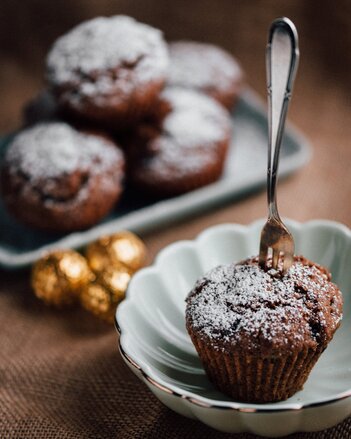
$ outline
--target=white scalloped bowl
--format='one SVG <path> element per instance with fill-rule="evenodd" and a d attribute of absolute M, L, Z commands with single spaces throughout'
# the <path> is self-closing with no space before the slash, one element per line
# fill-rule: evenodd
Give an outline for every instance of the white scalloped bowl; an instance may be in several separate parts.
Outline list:
<path fill-rule="evenodd" d="M 314 221 L 303 224 L 286 221 L 295 238 L 296 252 L 330 268 L 335 281 L 344 293 L 344 319 L 334 338 L 314 368 L 303 390 L 286 401 L 272 404 L 246 404 L 235 401 L 216 390 L 207 378 L 200 361 L 185 328 L 185 298 L 196 280 L 214 266 L 240 260 L 257 253 L 262 220 L 247 226 L 232 224 L 216 226 L 205 230 L 195 241 L 180 241 L 165 248 L 158 256 L 154 265 L 138 272 L 131 281 L 125 301 L 119 307 L 116 315 L 117 327 L 120 333 L 120 350 L 125 361 L 136 374 L 166 406 L 187 417 L 197 419 L 214 428 L 226 432 L 249 432 L 270 437 L 277 437 L 300 431 L 318 431 L 335 425 L 351 414 L 351 231 L 343 225 L 328 221 Z"/>

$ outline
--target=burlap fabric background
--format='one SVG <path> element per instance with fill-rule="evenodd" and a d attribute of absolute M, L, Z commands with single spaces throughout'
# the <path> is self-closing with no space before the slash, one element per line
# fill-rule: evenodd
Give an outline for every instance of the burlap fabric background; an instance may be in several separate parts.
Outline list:
<path fill-rule="evenodd" d="M 265 74 L 263 49 L 266 38 L 266 30 L 271 19 L 284 14 L 292 18 L 299 28 L 301 40 L 301 63 L 289 117 L 309 136 L 314 146 L 314 159 L 308 166 L 279 186 L 279 201 L 283 215 L 302 221 L 318 217 L 337 220 L 351 226 L 350 179 L 351 147 L 351 110 L 349 85 L 351 58 L 350 2 L 344 0 L 336 2 L 306 1 L 209 1 L 114 1 L 72 0 L 50 2 L 34 1 L 18 2 L 3 0 L 0 8 L 1 56 L 0 85 L 1 107 L 0 128 L 5 131 L 15 128 L 19 121 L 21 105 L 39 86 L 44 53 L 51 41 L 66 29 L 85 18 L 98 14 L 128 13 L 163 28 L 169 38 L 189 37 L 216 42 L 235 52 L 240 58 L 247 73 L 248 82 L 264 95 Z M 6 273 L 0 271 L 0 438 L 204 438 L 218 439 L 228 437 L 198 423 L 179 416 L 162 406 L 148 390 L 125 366 L 117 350 L 117 336 L 113 328 L 102 323 L 80 310 L 56 311 L 47 308 L 33 297 L 28 284 L 28 273 Z M 165 245 L 177 239 L 192 238 L 204 228 L 213 224 L 230 221 L 246 223 L 266 214 L 266 195 L 262 192 L 200 217 L 191 219 L 144 237 L 150 251 L 150 260 Z M 335 428 L 319 433 L 294 435 L 293 438 L 351 438 L 351 418 Z"/>

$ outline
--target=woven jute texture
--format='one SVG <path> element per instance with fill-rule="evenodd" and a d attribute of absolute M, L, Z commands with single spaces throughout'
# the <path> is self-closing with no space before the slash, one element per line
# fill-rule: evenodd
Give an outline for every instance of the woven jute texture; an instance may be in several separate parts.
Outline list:
<path fill-rule="evenodd" d="M 20 279 L 10 283 L 11 290 L 2 288 L 0 299 L 1 334 L 0 339 L 0 438 L 116 438 L 123 439 L 145 438 L 155 439 L 162 438 L 221 439 L 229 436 L 214 431 L 198 422 L 183 418 L 161 405 L 146 387 L 133 374 L 125 365 L 117 349 L 117 334 L 113 328 L 80 310 L 55 311 L 48 308 L 33 297 L 28 286 L 27 274 L 23 274 Z M 293 435 L 294 438 L 350 438 L 351 419 L 330 430 L 321 433 Z M 252 435 L 238 435 L 237 438 L 252 438 Z"/>

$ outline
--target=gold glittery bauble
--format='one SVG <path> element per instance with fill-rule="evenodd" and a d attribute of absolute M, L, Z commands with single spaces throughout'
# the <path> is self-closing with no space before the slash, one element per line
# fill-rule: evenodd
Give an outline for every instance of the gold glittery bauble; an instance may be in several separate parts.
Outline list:
<path fill-rule="evenodd" d="M 31 283 L 36 296 L 49 304 L 59 306 L 68 305 L 76 301 L 79 295 L 80 289 L 95 277 L 89 268 L 86 259 L 77 252 L 70 250 L 61 251 L 55 251 L 48 254 L 39 260 L 33 267 L 32 272 Z"/>
<path fill-rule="evenodd" d="M 113 322 L 117 305 L 124 299 L 127 287 L 133 273 L 128 268 L 121 264 L 111 267 L 100 273 L 94 281 L 83 287 L 80 297 L 81 303 L 84 308 L 101 318 L 109 322 Z"/>
<path fill-rule="evenodd" d="M 95 273 L 99 273 L 111 267 L 117 267 L 122 264 L 129 268 L 133 273 L 144 265 L 146 254 L 146 249 L 144 244 L 137 236 L 130 232 L 125 231 L 113 235 L 101 237 L 101 238 L 87 247 L 86 252 L 86 257 L 90 267 Z"/>

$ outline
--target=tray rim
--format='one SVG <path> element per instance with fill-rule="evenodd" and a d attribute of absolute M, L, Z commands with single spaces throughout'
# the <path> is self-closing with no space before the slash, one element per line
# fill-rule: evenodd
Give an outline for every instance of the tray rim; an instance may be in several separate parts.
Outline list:
<path fill-rule="evenodd" d="M 95 240 L 103 234 L 110 234 L 125 229 L 138 233 L 145 233 L 174 222 L 179 219 L 189 217 L 195 213 L 198 214 L 216 206 L 225 204 L 237 198 L 245 192 L 250 193 L 265 185 L 265 177 L 259 176 L 249 181 L 238 182 L 233 191 L 231 179 L 219 181 L 204 187 L 176 197 L 159 201 L 151 205 L 133 211 L 122 216 L 94 226 L 87 230 L 71 233 L 50 243 L 32 250 L 16 253 L 0 245 L 0 267 L 9 270 L 23 268 L 34 262 L 46 252 L 55 249 L 73 248 L 78 249 Z M 295 126 L 288 122 L 286 132 L 289 137 L 293 139 L 299 148 L 293 155 L 293 159 L 282 160 L 280 167 L 280 178 L 284 178 L 293 173 L 308 163 L 312 155 L 312 149 L 309 141 Z M 261 97 L 249 87 L 247 86 L 240 97 L 266 119 L 266 106 Z"/>

